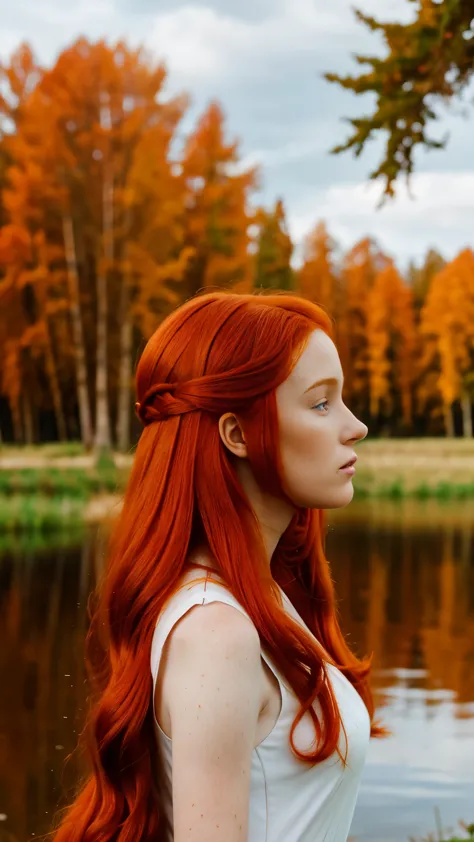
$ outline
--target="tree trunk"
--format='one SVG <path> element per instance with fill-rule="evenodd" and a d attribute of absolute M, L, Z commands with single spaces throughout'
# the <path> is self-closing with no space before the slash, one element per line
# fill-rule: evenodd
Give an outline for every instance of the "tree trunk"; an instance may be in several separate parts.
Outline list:
<path fill-rule="evenodd" d="M 95 451 L 109 450 L 111 446 L 111 440 L 108 393 L 107 344 L 108 303 L 107 286 L 108 274 L 111 268 L 113 260 L 113 177 L 110 163 L 106 162 L 104 166 L 104 176 L 102 196 L 103 212 L 103 254 L 98 254 L 97 279 L 97 337 L 96 360 L 96 406 L 95 445 Z"/>
<path fill-rule="evenodd" d="M 66 422 L 61 397 L 61 393 L 56 365 L 51 345 L 51 340 L 47 323 L 45 321 L 45 364 L 51 391 L 56 422 L 58 437 L 60 441 L 67 441 L 67 433 Z"/>
<path fill-rule="evenodd" d="M 26 389 L 22 398 L 22 403 L 24 426 L 24 441 L 26 445 L 32 445 L 34 442 L 34 429 L 32 408 L 31 401 L 28 391 Z"/>
<path fill-rule="evenodd" d="M 452 438 L 455 436 L 454 425 L 452 410 L 452 405 L 445 405 L 444 409 L 445 429 L 447 437 Z"/>
<path fill-rule="evenodd" d="M 43 347 L 45 359 L 45 368 L 51 392 L 56 424 L 57 436 L 61 442 L 67 441 L 67 431 L 66 420 L 62 404 L 61 390 L 57 367 L 53 349 L 53 345 L 48 317 L 47 302 L 47 280 L 49 273 L 49 268 L 43 245 L 40 245 L 38 251 L 38 267 L 42 272 L 42 281 L 35 286 L 35 297 L 39 316 L 38 323 L 42 331 Z"/>
<path fill-rule="evenodd" d="M 473 429 L 472 412 L 470 395 L 465 390 L 461 397 L 461 402 L 463 421 L 463 436 L 466 438 L 473 438 Z"/>
<path fill-rule="evenodd" d="M 19 401 L 14 403 L 10 401 L 10 405 L 12 420 L 14 442 L 17 444 L 23 443 L 23 432 L 22 415 Z"/>
<path fill-rule="evenodd" d="M 81 440 L 87 449 L 91 449 L 93 438 L 91 413 L 87 377 L 86 357 L 80 303 L 79 283 L 77 265 L 73 224 L 70 216 L 66 214 L 63 218 L 63 232 L 65 248 L 72 329 L 77 389 L 77 396 L 80 420 Z"/>
<path fill-rule="evenodd" d="M 130 295 L 128 273 L 125 273 L 122 282 L 120 309 L 120 347 L 118 404 L 117 417 L 116 436 L 118 449 L 122 452 L 126 452 L 130 445 L 131 384 L 132 372 L 132 324 L 129 312 L 129 299 Z"/>

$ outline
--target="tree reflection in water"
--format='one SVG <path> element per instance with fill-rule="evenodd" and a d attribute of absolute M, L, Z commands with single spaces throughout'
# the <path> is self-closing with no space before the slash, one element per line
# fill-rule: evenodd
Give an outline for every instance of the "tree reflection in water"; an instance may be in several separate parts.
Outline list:
<path fill-rule="evenodd" d="M 452 802 L 454 820 L 463 816 L 471 821 L 474 787 L 474 565 L 472 515 L 469 504 L 432 507 L 362 503 L 330 516 L 327 547 L 338 594 L 342 627 L 359 655 L 374 651 L 373 683 L 380 712 L 395 734 L 391 740 L 374 742 L 355 820 L 355 839 L 404 840 L 417 831 L 426 832 L 432 828 L 433 805 L 442 800 L 442 812 L 448 813 Z M 0 842 L 31 839 L 50 830 L 55 810 L 67 804 L 83 764 L 74 750 L 82 726 L 87 694 L 82 648 L 87 625 L 87 599 L 102 567 L 105 549 L 104 532 L 90 532 L 70 546 L 66 537 L 45 546 L 11 545 L 0 550 L 0 664 L 2 683 L 0 710 L 0 788 Z M 446 753 L 440 762 L 435 743 Z M 421 810 L 427 798 L 429 812 Z M 410 780 L 410 790 L 402 787 Z"/>

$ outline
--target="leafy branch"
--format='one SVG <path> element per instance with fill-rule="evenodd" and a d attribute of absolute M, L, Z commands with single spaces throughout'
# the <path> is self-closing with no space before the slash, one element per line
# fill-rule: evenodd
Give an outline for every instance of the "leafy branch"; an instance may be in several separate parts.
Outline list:
<path fill-rule="evenodd" d="M 352 135 L 343 143 L 337 145 L 330 151 L 336 155 L 351 149 L 358 158 L 367 143 L 382 131 L 386 133 L 385 151 L 382 160 L 370 174 L 371 179 L 382 179 L 384 183 L 384 197 L 393 196 L 395 183 L 400 174 L 406 174 L 408 184 L 414 167 L 414 152 L 417 146 L 433 149 L 444 149 L 449 136 L 438 139 L 429 134 L 429 125 L 438 118 L 433 106 L 438 101 L 448 102 L 454 97 L 459 97 L 468 84 L 474 72 L 474 0 L 407 0 L 418 6 L 415 19 L 409 24 L 382 22 L 355 9 L 356 18 L 373 32 L 383 36 L 387 49 L 386 57 L 355 55 L 356 63 L 370 69 L 359 75 L 341 76 L 335 73 L 325 73 L 324 78 L 358 95 L 372 93 L 376 95 L 375 107 L 371 115 L 345 120 L 353 127 Z"/>

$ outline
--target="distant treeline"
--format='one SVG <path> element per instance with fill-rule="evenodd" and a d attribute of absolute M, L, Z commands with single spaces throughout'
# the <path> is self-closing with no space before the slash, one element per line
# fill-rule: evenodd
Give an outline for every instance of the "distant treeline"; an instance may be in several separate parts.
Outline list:
<path fill-rule="evenodd" d="M 301 269 L 291 269 L 292 248 L 282 200 L 271 209 L 257 208 L 253 199 L 259 174 L 241 165 L 237 144 L 227 139 L 222 108 L 213 102 L 185 138 L 179 126 L 188 105 L 187 96 L 165 97 L 165 71 L 143 51 L 79 40 L 60 55 L 53 69 L 40 68 L 27 44 L 21 47 L 0 70 L 0 436 L 5 443 L 79 439 L 88 447 L 128 449 L 140 430 L 133 416 L 133 367 L 147 338 L 171 310 L 202 288 L 230 288 L 239 291 L 266 288 L 294 290 L 323 305 L 335 319 L 335 334 L 346 378 L 345 399 L 352 409 L 369 424 L 372 435 L 472 435 L 474 336 L 474 253 L 467 249 L 448 265 L 435 251 L 403 278 L 390 258 L 368 237 L 341 254 L 321 221 L 306 240 Z"/>

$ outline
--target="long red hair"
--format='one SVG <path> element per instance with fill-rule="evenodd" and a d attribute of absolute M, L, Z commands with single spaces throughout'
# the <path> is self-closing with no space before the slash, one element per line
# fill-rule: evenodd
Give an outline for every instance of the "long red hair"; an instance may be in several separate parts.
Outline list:
<path fill-rule="evenodd" d="M 86 661 L 93 695 L 82 738 L 92 769 L 56 832 L 55 842 L 160 842 L 161 812 L 155 765 L 152 684 L 150 653 L 156 621 L 166 601 L 179 587 L 193 548 L 205 541 L 219 564 L 220 573 L 257 628 L 261 641 L 302 703 L 289 735 L 292 749 L 300 761 L 313 765 L 338 750 L 341 721 L 330 683 L 325 682 L 324 657 L 338 666 L 360 694 L 372 718 L 372 736 L 381 736 L 385 731 L 373 722 L 373 701 L 368 682 L 370 660 L 359 661 L 348 647 L 339 628 L 332 580 L 324 551 L 324 521 L 322 510 L 299 509 L 276 547 L 269 569 L 259 523 L 237 478 L 232 459 L 219 436 L 217 418 L 226 411 L 237 413 L 248 445 L 249 463 L 260 486 L 276 496 L 285 495 L 281 464 L 275 388 L 286 379 L 314 328 L 332 334 L 331 320 L 321 308 L 298 296 L 280 293 L 247 295 L 214 291 L 192 298 L 166 318 L 146 345 L 137 369 L 137 411 L 144 424 L 120 515 L 111 538 L 105 573 L 94 594 L 96 603 L 86 642 Z M 317 747 L 302 754 L 293 744 L 294 729 L 306 711 L 312 717 L 317 737 Z M 323 648 L 284 611 L 276 583 L 280 585 Z M 317 696 L 322 709 L 321 722 L 312 706 Z"/>

